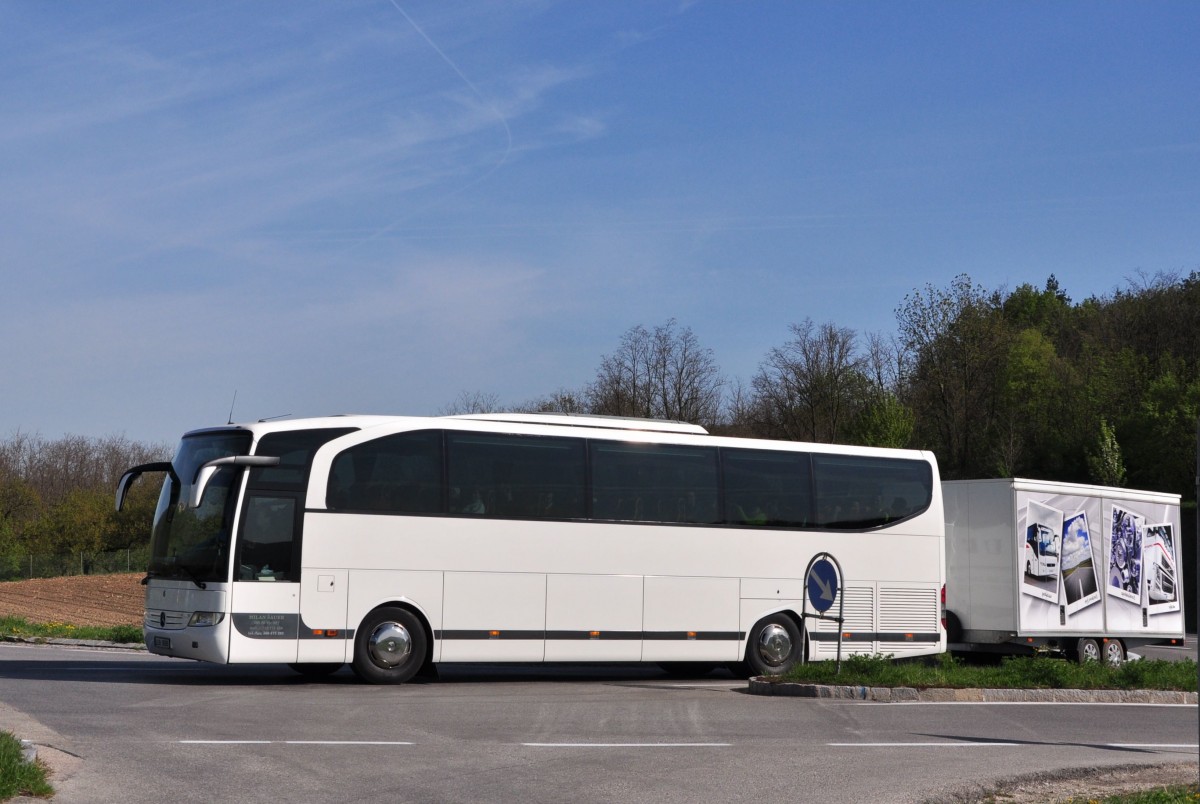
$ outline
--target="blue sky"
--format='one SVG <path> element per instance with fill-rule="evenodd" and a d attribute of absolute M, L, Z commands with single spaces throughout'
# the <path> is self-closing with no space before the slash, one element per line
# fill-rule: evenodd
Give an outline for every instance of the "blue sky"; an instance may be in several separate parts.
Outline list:
<path fill-rule="evenodd" d="M 0 268 L 3 272 L 0 433 L 126 435 L 136 440 L 173 441 L 182 430 L 224 422 L 236 390 L 236 419 L 349 412 L 436 413 L 464 392 L 484 392 L 511 404 L 587 383 L 627 328 L 676 320 L 692 328 L 731 379 L 750 380 L 763 356 L 805 318 L 888 335 L 905 294 L 965 273 L 988 289 L 1042 284 L 1052 272 L 1074 300 L 1110 293 L 1140 273 L 1200 271 L 1197 222 L 1200 203 L 1200 5 L 1190 2 L 1121 3 L 525 2 L 54 3 L 0 2 Z"/>

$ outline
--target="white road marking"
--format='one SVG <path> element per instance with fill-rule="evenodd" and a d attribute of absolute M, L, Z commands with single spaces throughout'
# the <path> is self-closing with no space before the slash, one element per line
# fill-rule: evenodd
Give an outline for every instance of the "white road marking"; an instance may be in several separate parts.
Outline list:
<path fill-rule="evenodd" d="M 725 689 L 730 689 L 745 688 L 745 683 L 732 683 L 728 682 L 722 683 L 715 682 L 703 683 L 695 683 L 677 682 L 661 685 L 676 688 L 702 688 Z"/>
<path fill-rule="evenodd" d="M 1025 744 L 1019 743 L 997 742 L 946 742 L 885 742 L 863 743 L 827 743 L 827 747 L 959 747 L 1017 747 Z"/>
<path fill-rule="evenodd" d="M 556 748 L 674 748 L 697 747 L 729 747 L 733 744 L 720 742 L 712 743 L 659 743 L 651 742 L 629 743 L 532 743 L 528 742 L 520 744 L 525 747 Z"/>
<path fill-rule="evenodd" d="M 830 748 L 995 748 L 999 746 L 1006 748 L 1022 748 L 1022 746 L 1043 746 L 1045 743 L 981 743 L 971 742 L 959 743 L 939 742 L 937 743 L 825 743 Z M 1164 749 L 1200 749 L 1200 744 L 1196 743 L 1099 743 L 1100 748 Z M 1056 745 L 1076 745 L 1073 743 L 1056 743 Z"/>
<path fill-rule="evenodd" d="M 349 740 L 285 739 L 281 740 L 259 739 L 180 739 L 179 745 L 325 745 L 417 745 L 413 743 L 396 742 L 396 740 Z"/>

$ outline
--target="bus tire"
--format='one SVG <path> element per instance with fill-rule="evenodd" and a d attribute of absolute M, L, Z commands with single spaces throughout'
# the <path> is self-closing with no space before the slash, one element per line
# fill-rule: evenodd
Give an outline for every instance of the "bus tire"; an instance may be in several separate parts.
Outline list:
<path fill-rule="evenodd" d="M 1126 659 L 1126 652 L 1123 645 L 1119 639 L 1109 638 L 1103 644 L 1102 651 L 1104 660 L 1107 664 L 1114 667 L 1118 667 L 1124 663 Z"/>
<path fill-rule="evenodd" d="M 1075 653 L 1078 662 L 1082 664 L 1095 661 L 1100 661 L 1101 657 L 1101 652 L 1099 644 L 1095 639 L 1089 638 L 1082 638 L 1078 640 Z"/>
<path fill-rule="evenodd" d="M 800 660 L 804 646 L 801 632 L 795 621 L 785 614 L 777 613 L 760 620 L 751 631 L 747 646 L 745 660 L 753 675 L 782 675 Z"/>
<path fill-rule="evenodd" d="M 425 630 L 420 620 L 409 610 L 392 606 L 385 606 L 374 610 L 365 617 L 355 637 L 354 654 L 352 669 L 361 680 L 374 684 L 398 684 L 410 680 L 426 663 L 428 648 Z"/>

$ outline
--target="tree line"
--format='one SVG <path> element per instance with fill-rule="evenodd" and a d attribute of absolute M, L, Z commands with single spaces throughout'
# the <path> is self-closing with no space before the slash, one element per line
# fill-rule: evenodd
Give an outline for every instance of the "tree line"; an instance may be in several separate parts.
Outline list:
<path fill-rule="evenodd" d="M 637 324 L 623 334 L 614 350 L 602 357 L 594 379 L 581 388 L 560 390 L 514 407 L 519 410 L 665 418 L 702 424 L 715 433 L 738 436 L 925 449 L 935 452 L 944 479 L 1020 476 L 1178 492 L 1189 505 L 1195 484 L 1196 425 L 1200 410 L 1200 272 L 1185 277 L 1174 274 L 1140 276 L 1110 294 L 1073 301 L 1052 274 L 1043 285 L 989 290 L 962 274 L 943 287 L 927 285 L 906 295 L 896 309 L 896 334 L 860 333 L 832 322 L 801 321 L 790 325 L 788 341 L 767 351 L 749 382 L 728 379 L 692 330 L 673 319 L 652 328 Z M 495 395 L 472 391 L 462 395 L 442 413 L 490 412 L 504 408 Z"/>
<path fill-rule="evenodd" d="M 39 435 L 17 433 L 0 442 L 0 577 L 7 577 L 17 572 L 28 554 L 51 555 L 122 550 L 147 544 L 149 524 L 157 501 L 157 490 L 149 483 L 136 484 L 122 513 L 114 510 L 114 494 L 117 481 L 125 470 L 137 464 L 170 459 L 171 451 L 167 445 L 148 445 L 120 436 L 94 438 L 75 435 L 49 440 Z"/>
<path fill-rule="evenodd" d="M 1200 272 L 1185 277 L 1169 274 L 1142 277 L 1107 295 L 1073 301 L 1052 275 L 1043 286 L 988 290 L 961 274 L 944 287 L 927 285 L 908 294 L 897 307 L 895 335 L 860 333 L 832 322 L 801 321 L 790 324 L 788 340 L 767 350 L 750 380 L 730 380 L 692 329 L 671 318 L 657 326 L 634 325 L 620 336 L 613 351 L 601 357 L 593 379 L 578 389 L 565 388 L 512 406 L 489 392 L 465 392 L 439 412 L 446 414 L 516 410 L 662 418 L 697 423 L 722 435 L 925 449 L 935 452 L 944 479 L 1019 476 L 1179 492 L 1190 505 L 1195 479 L 1196 425 L 1200 410 Z M 157 494 L 153 483 L 137 483 L 122 513 L 113 512 L 113 491 L 121 472 L 133 465 L 170 458 L 171 446 L 139 443 L 123 437 L 50 439 L 19 433 L 0 442 L 0 562 L 19 562 L 22 554 L 117 550 L 144 545 Z"/>

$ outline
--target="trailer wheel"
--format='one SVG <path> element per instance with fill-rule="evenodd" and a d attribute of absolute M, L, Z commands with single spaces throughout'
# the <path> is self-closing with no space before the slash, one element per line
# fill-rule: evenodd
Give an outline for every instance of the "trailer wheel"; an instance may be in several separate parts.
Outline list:
<path fill-rule="evenodd" d="M 1123 644 L 1117 639 L 1109 639 L 1105 641 L 1103 648 L 1103 656 L 1106 663 L 1114 667 L 1122 665 L 1126 659 L 1126 653 Z"/>
<path fill-rule="evenodd" d="M 356 635 L 352 668 L 362 681 L 375 684 L 402 683 L 411 679 L 425 663 L 428 651 L 425 630 L 420 620 L 410 611 L 397 607 L 385 606 L 371 612 L 364 619 Z"/>
<path fill-rule="evenodd" d="M 963 633 L 962 625 L 958 616 L 952 611 L 946 610 L 946 623 L 947 641 L 950 643 L 957 643 L 962 641 Z"/>
<path fill-rule="evenodd" d="M 1078 640 L 1076 651 L 1076 656 L 1080 664 L 1102 660 L 1099 643 L 1095 639 L 1089 638 L 1082 638 Z"/>

